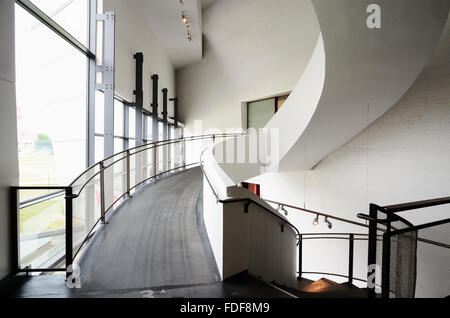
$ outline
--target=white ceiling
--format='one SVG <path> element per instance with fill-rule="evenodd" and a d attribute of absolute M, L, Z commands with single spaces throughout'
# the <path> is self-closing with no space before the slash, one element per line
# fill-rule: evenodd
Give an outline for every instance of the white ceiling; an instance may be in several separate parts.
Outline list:
<path fill-rule="evenodd" d="M 148 17 L 148 22 L 153 32 L 165 48 L 175 69 L 178 69 L 201 60 L 202 58 L 202 8 L 208 8 L 218 0 L 183 0 L 184 6 L 180 6 L 179 0 L 136 0 L 134 2 L 144 17 Z M 183 9 L 190 22 L 193 42 L 189 42 L 187 38 L 187 30 L 181 19 Z"/>

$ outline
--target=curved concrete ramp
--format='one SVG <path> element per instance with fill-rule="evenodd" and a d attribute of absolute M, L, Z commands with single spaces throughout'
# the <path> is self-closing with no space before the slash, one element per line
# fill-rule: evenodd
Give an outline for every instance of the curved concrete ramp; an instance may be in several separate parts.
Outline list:
<path fill-rule="evenodd" d="M 171 286 L 183 286 L 214 283 L 220 281 L 210 248 L 204 232 L 202 213 L 197 213 L 197 202 L 202 189 L 202 171 L 198 167 L 159 181 L 155 184 L 146 187 L 129 200 L 107 220 L 108 224 L 101 229 L 87 246 L 85 253 L 79 262 L 82 278 L 82 290 L 86 292 L 104 290 L 117 290 Z"/>

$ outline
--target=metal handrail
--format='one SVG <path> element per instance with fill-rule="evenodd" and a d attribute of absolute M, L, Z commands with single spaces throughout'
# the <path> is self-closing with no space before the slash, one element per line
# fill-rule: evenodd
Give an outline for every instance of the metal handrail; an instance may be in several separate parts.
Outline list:
<path fill-rule="evenodd" d="M 267 202 L 284 206 L 285 207 L 294 209 L 302 211 L 308 213 L 313 214 L 343 222 L 355 225 L 364 227 L 368 227 L 368 225 L 354 221 L 338 217 L 328 214 L 311 210 L 306 209 L 291 205 L 279 202 L 273 200 L 263 199 Z"/>
<path fill-rule="evenodd" d="M 418 238 L 417 234 L 419 230 L 450 223 L 450 219 L 445 219 L 429 223 L 414 226 L 413 224 L 397 214 L 397 213 L 448 204 L 450 204 L 450 197 L 445 197 L 429 200 L 419 201 L 399 204 L 381 207 L 375 204 L 370 204 L 370 215 L 358 214 L 358 217 L 365 219 L 369 221 L 369 235 L 368 258 L 368 265 L 376 264 L 376 245 L 377 225 L 381 223 L 385 224 L 386 228 L 384 232 L 382 242 L 383 246 L 382 259 L 382 277 L 381 296 L 389 299 L 391 290 L 390 288 L 391 246 L 391 240 L 394 236 L 412 232 L 416 232 L 416 240 L 446 248 L 450 248 L 448 244 Z M 399 229 L 392 226 L 392 222 L 400 221 L 408 227 L 403 229 Z M 373 287 L 369 289 L 369 297 L 375 297 L 375 290 Z M 379 219 L 377 215 L 380 212 L 386 215 L 386 219 Z"/>
<path fill-rule="evenodd" d="M 88 179 L 81 187 L 80 191 L 72 197 L 77 199 L 83 190 L 96 176 L 100 175 L 115 164 L 124 160 L 129 160 L 132 156 L 142 152 L 160 147 L 184 142 L 195 141 L 220 138 L 229 138 L 238 136 L 240 134 L 209 134 L 211 135 L 196 136 L 160 141 L 131 148 L 115 154 L 95 164 L 83 172 L 86 173 L 99 164 L 101 169 Z M 77 256 L 97 226 L 102 220 L 104 221 L 106 216 L 115 205 L 132 190 L 134 190 L 140 186 L 153 179 L 156 180 L 166 174 L 180 169 L 184 169 L 198 165 L 200 164 L 197 162 L 195 163 L 187 164 L 164 171 L 149 177 L 131 187 L 131 186 L 107 208 L 105 206 L 101 217 L 97 220 L 80 245 L 73 258 L 74 261 Z M 124 155 L 123 157 L 107 165 L 103 164 L 106 162 L 117 156 Z M 84 175 L 82 173 L 72 184 L 73 184 Z M 127 175 L 128 177 L 128 170 Z"/>
<path fill-rule="evenodd" d="M 282 221 L 285 224 L 289 225 L 296 233 L 299 239 L 300 236 L 300 232 L 297 227 L 287 220 L 280 215 L 278 215 L 272 211 L 268 208 L 257 202 L 251 198 L 235 198 L 221 199 L 212 185 L 207 174 L 206 173 L 203 166 L 203 162 L 202 158 L 205 151 L 206 150 L 204 150 L 201 155 L 200 162 L 200 166 L 205 177 L 213 193 L 216 198 L 216 202 L 221 204 L 241 202 L 248 202 L 249 204 L 253 204 L 261 208 L 267 213 Z"/>
<path fill-rule="evenodd" d="M 116 204 L 132 191 L 152 179 L 156 181 L 162 176 L 178 170 L 183 170 L 198 165 L 198 162 L 186 164 L 184 159 L 181 165 L 165 171 L 156 173 L 156 166 L 159 162 L 154 156 L 153 163 L 154 169 L 151 176 L 136 184 L 130 185 L 130 167 L 129 163 L 132 156 L 136 155 L 145 151 L 175 144 L 199 141 L 211 139 L 236 137 L 242 134 L 213 134 L 173 139 L 155 142 L 131 148 L 115 154 L 91 166 L 78 175 L 69 186 L 33 186 L 11 187 L 12 203 L 12 207 L 16 206 L 12 211 L 13 225 L 17 223 L 13 220 L 17 219 L 17 210 L 26 206 L 17 202 L 19 190 L 60 190 L 53 193 L 26 201 L 27 206 L 34 205 L 65 194 L 66 208 L 66 253 L 66 268 L 74 261 L 85 244 L 90 238 L 100 222 L 105 220 L 106 216 Z M 75 246 L 72 240 L 73 236 L 73 229 L 72 222 L 73 212 L 72 201 L 80 196 L 82 192 L 91 181 L 100 175 L 101 189 L 101 216 L 97 221 L 92 224 L 86 236 Z M 104 203 L 104 177 L 105 171 L 113 166 L 117 163 L 127 160 L 127 166 L 126 171 L 121 174 L 127 177 L 127 184 L 126 191 L 107 208 Z M 14 267 L 19 271 L 31 272 L 31 269 L 19 269 L 18 259 L 14 261 Z M 33 271 L 52 271 L 56 269 L 33 269 Z M 18 244 L 19 237 L 17 237 L 14 244 L 18 251 L 19 242 Z M 87 176 L 90 177 L 82 183 L 75 184 Z M 120 156 L 121 158 L 111 163 L 110 160 Z M 74 186 L 80 191 L 73 193 Z M 168 158 L 168 163 L 172 162 L 171 158 Z M 73 255 L 73 249 L 77 252 Z"/>
<path fill-rule="evenodd" d="M 195 164 L 191 164 L 182 166 L 162 172 L 155 176 L 148 178 L 147 179 L 131 188 L 129 189 L 132 190 L 138 187 L 148 181 L 159 177 L 170 172 L 175 171 L 173 170 L 185 169 L 190 166 L 198 165 L 198 163 L 193 163 Z M 100 217 L 94 224 L 90 231 L 88 233 L 85 238 L 80 244 L 78 249 L 74 255 L 72 260 L 75 260 L 77 256 L 82 249 L 84 245 L 89 239 L 91 235 L 99 223 L 101 222 L 102 218 Z M 105 216 L 110 213 L 111 209 L 124 197 L 128 194 L 126 192 L 123 194 L 112 203 L 110 207 L 108 207 L 105 211 Z"/>

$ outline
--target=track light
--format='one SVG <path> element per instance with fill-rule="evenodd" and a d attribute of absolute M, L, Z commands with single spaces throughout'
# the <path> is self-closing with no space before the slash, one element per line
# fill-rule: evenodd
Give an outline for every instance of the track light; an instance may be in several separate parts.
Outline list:
<path fill-rule="evenodd" d="M 316 214 L 318 215 L 314 218 L 313 223 L 314 227 L 315 226 L 319 225 L 319 214 Z"/>
<path fill-rule="evenodd" d="M 187 26 L 189 26 L 189 21 L 188 19 L 184 14 L 183 12 L 182 17 L 182 22 Z"/>
<path fill-rule="evenodd" d="M 285 214 L 285 216 L 288 216 L 288 212 L 283 205 L 279 204 L 281 205 L 278 205 L 278 209 L 277 209 L 279 213 Z"/>
<path fill-rule="evenodd" d="M 191 41 L 192 43 L 192 36 L 190 32 L 188 30 L 188 34 L 187 37 L 190 43 Z"/>
<path fill-rule="evenodd" d="M 328 217 L 325 217 L 325 221 L 324 221 L 327 225 L 329 229 L 332 229 L 332 224 L 328 219 Z"/>

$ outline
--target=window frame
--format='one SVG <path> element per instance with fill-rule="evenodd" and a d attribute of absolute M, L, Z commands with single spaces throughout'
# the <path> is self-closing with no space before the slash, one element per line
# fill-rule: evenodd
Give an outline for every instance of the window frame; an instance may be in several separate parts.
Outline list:
<path fill-rule="evenodd" d="M 261 102 L 269 100 L 273 100 L 274 106 L 273 104 L 274 111 L 274 115 L 281 109 L 278 107 L 278 103 L 280 98 L 285 98 L 286 96 L 286 99 L 290 96 L 292 92 L 288 92 L 288 93 L 278 95 L 270 97 L 254 100 L 253 100 L 246 102 L 246 112 L 247 114 L 246 129 L 250 129 L 249 124 L 250 124 L 249 113 L 250 104 L 254 103 Z"/>

